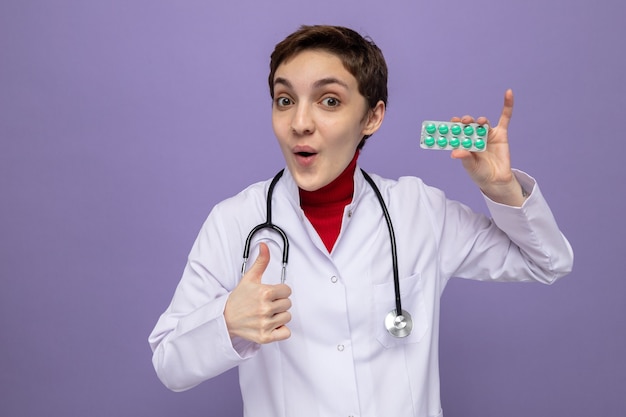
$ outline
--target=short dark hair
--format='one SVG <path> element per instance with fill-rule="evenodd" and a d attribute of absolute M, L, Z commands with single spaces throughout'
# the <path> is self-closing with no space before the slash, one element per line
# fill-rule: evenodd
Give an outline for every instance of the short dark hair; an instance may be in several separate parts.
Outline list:
<path fill-rule="evenodd" d="M 351 73 L 357 80 L 359 92 L 367 101 L 369 109 L 373 109 L 380 100 L 387 106 L 388 94 L 387 82 L 388 76 L 388 69 L 382 51 L 370 38 L 361 36 L 358 32 L 348 28 L 339 26 L 316 25 L 310 26 L 304 25 L 276 45 L 270 59 L 270 71 L 268 79 L 271 98 L 274 99 L 274 79 L 277 68 L 284 62 L 302 51 L 314 49 L 322 50 L 336 55 L 342 62 L 347 71 Z M 359 150 L 363 146 L 367 136 L 359 143 Z"/>

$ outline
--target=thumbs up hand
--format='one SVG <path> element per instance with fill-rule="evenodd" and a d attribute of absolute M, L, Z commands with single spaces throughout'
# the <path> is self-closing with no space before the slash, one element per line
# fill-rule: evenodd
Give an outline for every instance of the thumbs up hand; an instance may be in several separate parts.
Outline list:
<path fill-rule="evenodd" d="M 244 275 L 239 283 L 229 296 L 225 306 L 224 316 L 231 338 L 237 336 L 260 344 L 264 344 L 287 339 L 292 332 L 285 326 L 291 319 L 291 314 L 287 311 L 291 306 L 291 302 L 288 298 L 291 294 L 291 289 L 285 284 L 268 285 L 261 282 L 261 278 L 269 263 L 270 259 L 269 249 L 265 243 L 261 243 L 259 254 L 253 265 Z"/>

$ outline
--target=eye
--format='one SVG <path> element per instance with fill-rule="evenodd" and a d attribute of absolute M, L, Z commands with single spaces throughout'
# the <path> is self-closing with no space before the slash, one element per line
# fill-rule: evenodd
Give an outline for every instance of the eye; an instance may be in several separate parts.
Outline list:
<path fill-rule="evenodd" d="M 333 97 L 327 97 L 322 100 L 322 104 L 327 107 L 336 107 L 340 105 L 340 101 L 337 98 Z"/>
<path fill-rule="evenodd" d="M 276 105 L 279 107 L 286 107 L 292 104 L 293 103 L 291 99 L 287 97 L 278 97 L 276 100 Z"/>

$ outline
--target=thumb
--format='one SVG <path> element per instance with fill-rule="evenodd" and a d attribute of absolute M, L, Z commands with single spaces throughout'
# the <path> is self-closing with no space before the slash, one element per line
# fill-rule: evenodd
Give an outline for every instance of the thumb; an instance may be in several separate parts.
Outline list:
<path fill-rule="evenodd" d="M 256 259 L 254 263 L 244 276 L 244 277 L 250 279 L 254 281 L 261 282 L 261 280 L 263 273 L 266 269 L 270 261 L 270 254 L 268 246 L 264 243 L 260 243 L 259 248 L 259 254 Z"/>

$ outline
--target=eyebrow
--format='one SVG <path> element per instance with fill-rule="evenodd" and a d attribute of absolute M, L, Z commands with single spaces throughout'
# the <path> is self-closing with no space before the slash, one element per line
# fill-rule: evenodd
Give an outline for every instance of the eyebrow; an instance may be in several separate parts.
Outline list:
<path fill-rule="evenodd" d="M 337 84 L 349 90 L 349 86 L 343 81 L 336 78 L 330 77 L 328 78 L 324 78 L 317 81 L 313 84 L 314 89 L 315 88 L 319 88 L 328 85 L 333 84 Z"/>
<path fill-rule="evenodd" d="M 329 85 L 334 84 L 340 85 L 346 89 L 349 89 L 349 86 L 343 81 L 339 79 L 332 77 L 327 77 L 317 81 L 313 84 L 313 88 L 316 89 Z M 281 77 L 277 77 L 274 81 L 274 86 L 279 85 L 283 85 L 289 89 L 293 89 L 292 84 L 286 79 Z"/>

